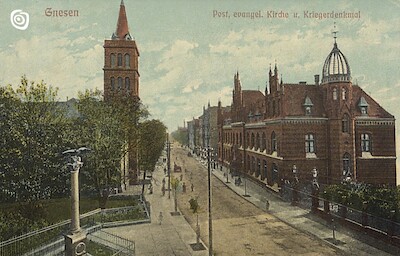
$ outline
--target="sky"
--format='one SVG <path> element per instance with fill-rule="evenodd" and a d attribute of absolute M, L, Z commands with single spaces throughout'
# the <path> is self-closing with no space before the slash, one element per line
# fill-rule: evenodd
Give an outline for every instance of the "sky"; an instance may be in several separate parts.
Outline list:
<path fill-rule="evenodd" d="M 140 97 L 151 113 L 151 118 L 158 119 L 165 123 L 170 131 L 201 115 L 203 107 L 209 103 L 214 107 L 220 98 L 223 106 L 231 104 L 234 72 L 239 71 L 243 89 L 265 90 L 270 65 L 276 65 L 284 83 L 296 83 L 300 81 L 314 82 L 314 74 L 322 74 L 322 66 L 333 45 L 332 32 L 337 30 L 337 40 L 339 48 L 347 58 L 351 69 L 353 83 L 357 84 L 373 97 L 384 108 L 396 117 L 400 117 L 400 15 L 400 0 L 322 1 L 277 0 L 273 1 L 251 0 L 247 1 L 233 0 L 208 1 L 182 0 L 124 0 L 130 32 L 139 47 Z M 116 29 L 120 0 L 26 0 L 12 1 L 0 0 L 0 85 L 18 85 L 21 75 L 26 75 L 29 80 L 39 81 L 43 80 L 49 85 L 59 88 L 59 97 L 61 101 L 78 96 L 78 92 L 86 89 L 103 88 L 104 40 L 109 39 Z M 77 11 L 75 16 L 48 16 L 49 10 L 54 11 L 58 10 Z M 333 18 L 318 15 L 344 12 L 358 16 Z M 29 14 L 29 25 L 23 30 L 25 23 L 20 19 L 24 13 Z M 253 17 L 236 17 L 240 15 L 252 13 Z M 400 139 L 397 135 L 397 151 L 399 152 Z M 14 14 L 13 25 L 9 17 Z M 400 125 L 396 125 L 398 135 Z M 263 17 L 254 17 L 257 13 Z"/>

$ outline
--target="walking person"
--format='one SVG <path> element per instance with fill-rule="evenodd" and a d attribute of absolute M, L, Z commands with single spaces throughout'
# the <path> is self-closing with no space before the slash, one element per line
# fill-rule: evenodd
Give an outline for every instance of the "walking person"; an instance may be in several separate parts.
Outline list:
<path fill-rule="evenodd" d="M 193 193 L 194 189 L 194 184 L 192 182 L 191 186 L 191 190 Z"/>

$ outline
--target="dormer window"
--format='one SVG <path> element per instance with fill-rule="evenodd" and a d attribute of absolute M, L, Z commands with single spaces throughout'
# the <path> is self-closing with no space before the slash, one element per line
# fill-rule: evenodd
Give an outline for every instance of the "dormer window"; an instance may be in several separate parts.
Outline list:
<path fill-rule="evenodd" d="M 313 105 L 313 104 L 310 98 L 307 96 L 305 99 L 303 106 L 305 110 L 305 115 L 309 116 L 310 114 L 311 116 L 312 110 L 311 112 Z"/>
<path fill-rule="evenodd" d="M 363 96 L 362 96 L 359 101 L 358 107 L 360 108 L 361 115 L 364 116 L 368 115 L 368 108 L 369 104 L 368 104 Z"/>

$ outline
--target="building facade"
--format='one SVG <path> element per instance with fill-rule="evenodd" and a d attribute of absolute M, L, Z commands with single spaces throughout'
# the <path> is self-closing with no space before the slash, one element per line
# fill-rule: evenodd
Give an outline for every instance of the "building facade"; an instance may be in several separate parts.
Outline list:
<path fill-rule="evenodd" d="M 269 70 L 266 92 L 242 90 L 239 73 L 234 74 L 234 86 L 231 110 L 225 113 L 219 103 L 218 119 L 219 133 L 218 149 L 220 162 L 231 168 L 231 171 L 242 173 L 271 186 L 278 184 L 287 179 L 291 179 L 293 169 L 296 169 L 300 179 L 312 181 L 311 172 L 315 167 L 318 171 L 319 181 L 326 184 L 339 183 L 344 180 L 350 180 L 372 184 L 381 184 L 396 185 L 395 118 L 383 108 L 359 86 L 352 83 L 350 66 L 345 56 L 339 49 L 335 38 L 334 46 L 323 64 L 321 82 L 319 75 L 315 75 L 313 84 L 301 82 L 295 84 L 285 83 L 279 79 L 277 66 Z"/>

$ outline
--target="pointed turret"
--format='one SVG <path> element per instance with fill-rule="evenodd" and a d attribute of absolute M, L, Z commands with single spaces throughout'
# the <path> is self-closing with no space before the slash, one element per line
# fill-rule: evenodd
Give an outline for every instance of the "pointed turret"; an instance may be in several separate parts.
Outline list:
<path fill-rule="evenodd" d="M 113 35 L 113 39 L 131 39 L 131 37 L 129 31 L 128 23 L 125 8 L 124 1 L 122 0 L 120 5 L 119 16 L 118 18 L 116 31 Z"/>

